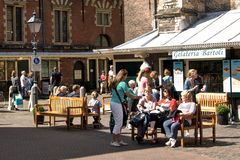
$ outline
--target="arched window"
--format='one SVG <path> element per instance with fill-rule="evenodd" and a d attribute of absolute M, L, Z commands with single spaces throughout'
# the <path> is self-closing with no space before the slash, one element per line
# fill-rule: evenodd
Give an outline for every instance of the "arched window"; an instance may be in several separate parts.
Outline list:
<path fill-rule="evenodd" d="M 100 34 L 97 38 L 95 43 L 95 47 L 98 48 L 107 48 L 111 46 L 110 38 L 106 35 Z"/>

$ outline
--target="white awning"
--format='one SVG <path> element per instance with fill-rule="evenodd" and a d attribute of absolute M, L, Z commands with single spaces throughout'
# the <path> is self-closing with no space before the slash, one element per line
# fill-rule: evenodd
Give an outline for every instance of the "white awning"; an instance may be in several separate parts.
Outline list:
<path fill-rule="evenodd" d="M 221 48 L 228 48 L 232 47 L 236 48 L 240 48 L 240 32 L 239 28 L 240 24 L 240 10 L 230 10 L 232 11 L 217 12 L 211 13 L 207 13 L 206 16 L 201 19 L 187 29 L 178 33 L 170 32 L 163 33 L 159 33 L 158 30 L 154 30 L 132 40 L 115 47 L 111 49 L 107 49 L 93 50 L 96 52 L 103 54 L 131 54 L 139 52 L 146 53 L 157 53 L 176 50 L 185 50 L 192 49 L 190 50 L 198 49 Z"/>

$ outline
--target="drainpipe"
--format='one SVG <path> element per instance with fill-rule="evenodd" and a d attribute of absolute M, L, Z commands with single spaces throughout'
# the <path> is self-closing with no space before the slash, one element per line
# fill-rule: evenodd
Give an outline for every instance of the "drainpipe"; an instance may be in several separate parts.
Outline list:
<path fill-rule="evenodd" d="M 157 7 L 158 5 L 157 0 L 154 0 L 154 29 L 158 28 L 157 27 L 157 21 L 156 17 L 157 11 Z"/>

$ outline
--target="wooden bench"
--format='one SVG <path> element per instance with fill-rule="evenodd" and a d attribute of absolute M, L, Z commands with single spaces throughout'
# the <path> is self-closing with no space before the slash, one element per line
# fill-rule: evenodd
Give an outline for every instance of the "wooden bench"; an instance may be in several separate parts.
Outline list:
<path fill-rule="evenodd" d="M 212 130 L 212 135 L 211 137 L 214 143 L 216 140 L 216 131 L 217 115 L 216 111 L 218 106 L 222 104 L 226 105 L 226 106 L 230 107 L 230 105 L 228 101 L 228 98 L 227 93 L 200 93 L 196 95 L 196 99 L 199 104 L 200 104 L 201 108 L 201 112 L 200 116 L 201 122 L 199 123 L 200 133 L 200 143 L 202 142 L 203 136 L 203 129 L 207 128 L 211 128 Z"/>
<path fill-rule="evenodd" d="M 56 122 L 55 117 L 66 117 L 67 127 L 68 130 L 70 127 L 70 118 L 79 117 L 80 117 L 81 121 L 81 128 L 84 128 L 86 124 L 87 120 L 86 119 L 88 115 L 86 107 L 87 99 L 86 97 L 82 98 L 66 97 L 64 97 L 50 96 L 49 100 L 49 104 L 39 104 L 35 105 L 36 109 L 35 114 L 35 123 L 36 127 L 38 127 L 38 123 L 37 120 L 38 116 L 49 116 L 49 120 L 48 122 L 51 127 L 51 117 L 53 117 L 54 122 L 54 127 Z M 48 107 L 42 112 L 40 112 L 40 107 Z"/>
<path fill-rule="evenodd" d="M 214 113 L 216 117 L 217 116 L 216 111 L 217 107 L 219 103 L 224 103 L 228 104 L 228 102 L 227 93 L 198 93 L 196 96 L 197 103 L 201 106 L 201 113 L 204 115 L 208 115 L 212 113 L 213 115 Z M 216 120 L 217 122 L 217 118 L 215 118 Z"/>
<path fill-rule="evenodd" d="M 180 117 L 181 119 L 179 128 L 180 132 L 180 138 L 181 146 L 183 147 L 185 146 L 185 142 L 184 131 L 187 130 L 193 129 L 194 131 L 194 142 L 196 146 L 198 139 L 198 135 L 199 121 L 201 121 L 199 118 L 200 107 L 197 103 L 196 107 L 196 111 L 194 115 L 185 115 Z M 187 127 L 182 123 L 184 120 L 185 119 L 190 119 L 192 120 L 192 124 L 191 125 Z M 132 140 L 134 140 L 134 136 L 136 135 L 135 131 L 135 127 L 132 126 L 131 132 L 131 136 Z M 146 136 L 148 135 L 147 130 L 145 134 Z"/>
<path fill-rule="evenodd" d="M 98 112 L 87 112 L 86 115 L 87 119 L 86 117 L 86 124 L 88 124 L 88 117 L 96 117 L 98 119 L 98 123 L 93 123 L 93 127 L 96 128 L 100 128 L 101 126 L 100 119 L 101 121 L 100 113 L 100 109 L 98 106 L 97 111 Z M 91 109 L 94 108 L 97 109 L 93 106 L 87 106 L 87 109 Z"/>

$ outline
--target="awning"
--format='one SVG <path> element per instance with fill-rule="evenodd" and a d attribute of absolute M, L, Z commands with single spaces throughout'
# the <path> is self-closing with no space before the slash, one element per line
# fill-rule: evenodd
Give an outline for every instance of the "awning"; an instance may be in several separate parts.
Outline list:
<path fill-rule="evenodd" d="M 166 52 L 174 50 L 198 49 L 221 48 L 228 48 L 232 47 L 236 48 L 240 48 L 240 32 L 239 28 L 240 24 L 240 10 L 232 10 L 229 11 L 209 13 L 190 27 L 185 30 L 178 33 L 174 32 L 159 33 L 158 30 L 154 30 L 132 40 L 115 47 L 111 49 L 106 49 L 94 50 L 94 52 L 105 54 L 123 54 L 146 53 L 157 53 Z"/>

